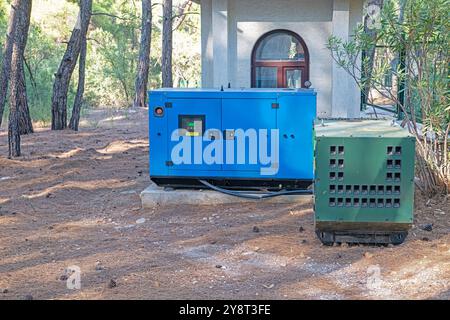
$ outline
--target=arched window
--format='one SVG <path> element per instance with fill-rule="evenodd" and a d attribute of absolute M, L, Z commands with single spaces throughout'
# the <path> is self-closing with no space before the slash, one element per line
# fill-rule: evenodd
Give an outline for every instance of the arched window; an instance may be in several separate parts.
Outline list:
<path fill-rule="evenodd" d="M 292 31 L 284 30 L 274 30 L 264 35 L 257 41 L 252 54 L 252 87 L 257 88 L 300 88 L 305 87 L 305 82 L 309 80 L 309 54 L 305 43 L 301 37 Z"/>

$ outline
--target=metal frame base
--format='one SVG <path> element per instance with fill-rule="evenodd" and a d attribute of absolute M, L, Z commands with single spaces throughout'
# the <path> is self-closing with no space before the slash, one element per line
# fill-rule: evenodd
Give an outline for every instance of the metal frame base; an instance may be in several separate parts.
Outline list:
<path fill-rule="evenodd" d="M 391 244 L 394 245 L 399 245 L 403 243 L 408 235 L 408 231 L 393 231 L 391 232 L 383 231 L 328 231 L 316 230 L 316 234 L 321 241 L 325 245 L 330 246 L 336 243 L 362 244 L 385 245 Z"/>
<path fill-rule="evenodd" d="M 215 186 L 232 190 L 255 191 L 265 190 L 269 191 L 292 190 L 307 190 L 312 186 L 313 182 L 312 180 L 287 180 L 273 179 L 275 180 L 267 179 L 234 179 L 203 177 L 194 178 L 176 177 L 151 177 L 151 180 L 160 187 L 166 187 L 180 189 L 203 189 L 206 187 L 198 180 L 204 180 L 214 185 Z"/>

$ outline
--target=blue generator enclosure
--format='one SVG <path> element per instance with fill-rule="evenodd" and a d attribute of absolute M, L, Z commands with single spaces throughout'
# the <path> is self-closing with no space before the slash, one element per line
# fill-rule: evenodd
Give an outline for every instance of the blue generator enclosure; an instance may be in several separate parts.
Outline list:
<path fill-rule="evenodd" d="M 316 117 L 316 92 L 311 89 L 249 89 L 243 90 L 169 89 L 161 89 L 149 92 L 150 177 L 156 183 L 163 186 L 194 187 L 201 185 L 200 179 L 221 187 L 238 188 L 299 189 L 308 187 L 313 181 L 313 123 Z"/>

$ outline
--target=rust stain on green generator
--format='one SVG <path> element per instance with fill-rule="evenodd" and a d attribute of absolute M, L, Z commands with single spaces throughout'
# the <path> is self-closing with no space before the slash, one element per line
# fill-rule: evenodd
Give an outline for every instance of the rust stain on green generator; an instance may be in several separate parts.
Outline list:
<path fill-rule="evenodd" d="M 324 244 L 332 244 L 336 242 L 373 243 L 373 244 L 384 243 L 400 244 L 404 241 L 413 222 L 415 146 L 415 138 L 406 130 L 388 120 L 318 120 L 315 124 L 315 215 L 316 233 Z"/>

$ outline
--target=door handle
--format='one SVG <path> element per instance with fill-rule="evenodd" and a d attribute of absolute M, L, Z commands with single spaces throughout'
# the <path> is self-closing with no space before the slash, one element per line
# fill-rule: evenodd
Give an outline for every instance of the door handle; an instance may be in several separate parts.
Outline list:
<path fill-rule="evenodd" d="M 208 139 L 212 141 L 219 140 L 220 140 L 220 131 L 216 130 L 210 130 L 206 131 L 208 132 Z"/>
<path fill-rule="evenodd" d="M 224 130 L 223 132 L 224 140 L 235 140 L 235 130 Z"/>

